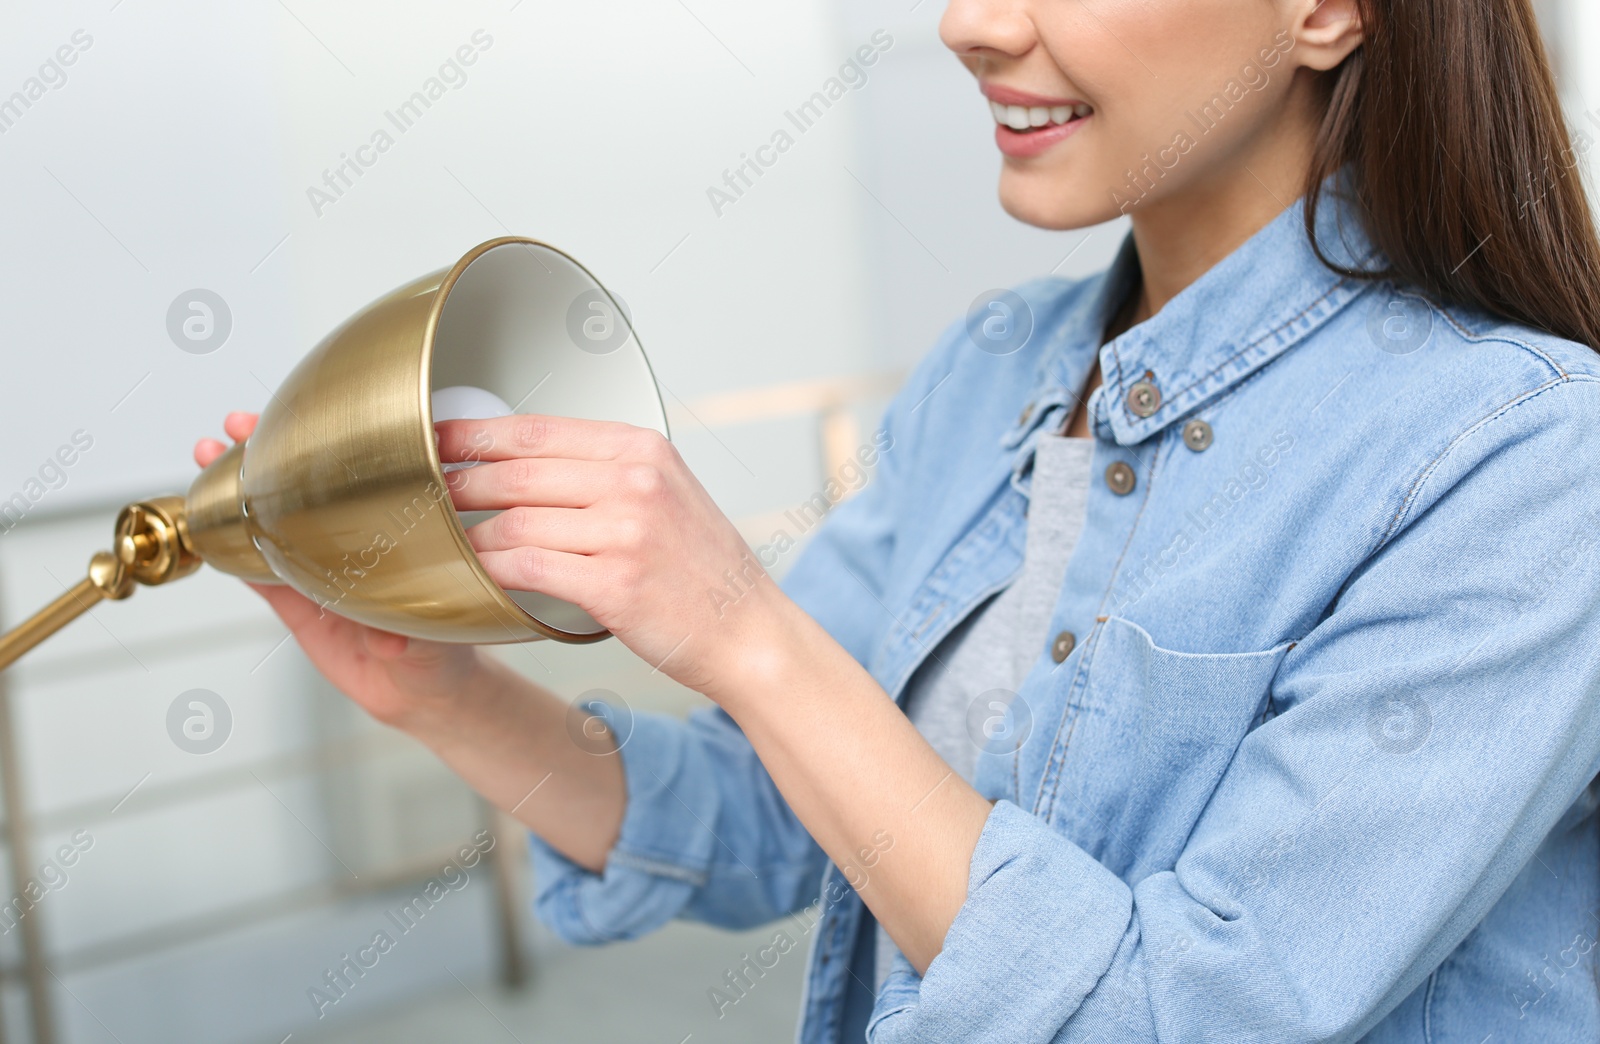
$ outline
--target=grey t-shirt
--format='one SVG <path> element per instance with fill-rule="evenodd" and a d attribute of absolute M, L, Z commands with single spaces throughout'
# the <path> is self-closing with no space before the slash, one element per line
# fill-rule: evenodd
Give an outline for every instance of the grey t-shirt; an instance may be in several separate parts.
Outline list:
<path fill-rule="evenodd" d="M 1009 700 L 1049 641 L 1048 629 L 1070 557 L 1083 532 L 1094 440 L 1040 433 L 1034 459 L 1023 566 L 1016 580 L 954 628 L 909 680 L 904 706 L 909 719 L 956 773 L 971 782 L 984 736 L 971 734 L 968 710 L 981 699 L 985 706 L 974 718 L 981 721 L 991 717 L 989 704 Z M 896 949 L 879 925 L 876 950 L 874 990 L 880 991 Z"/>

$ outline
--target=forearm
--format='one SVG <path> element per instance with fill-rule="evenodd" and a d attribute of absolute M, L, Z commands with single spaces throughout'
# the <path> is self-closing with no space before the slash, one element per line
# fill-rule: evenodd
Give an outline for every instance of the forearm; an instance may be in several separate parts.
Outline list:
<path fill-rule="evenodd" d="M 754 642 L 743 658 L 744 669 L 713 696 L 740 725 L 792 809 L 830 858 L 840 867 L 907 958 L 921 972 L 940 951 L 946 934 L 967 895 L 969 862 L 992 807 L 937 754 L 871 676 L 799 608 L 779 595 L 769 610 L 778 624 L 768 632 L 783 638 Z"/>
<path fill-rule="evenodd" d="M 501 512 L 468 532 L 483 567 L 507 590 L 530 590 L 577 603 L 653 668 L 715 700 L 738 723 L 789 807 L 817 844 L 841 867 L 871 870 L 848 875 L 903 951 L 921 968 L 933 960 L 965 899 L 970 861 L 991 806 L 951 771 L 871 678 L 829 634 L 765 577 L 745 541 L 661 433 L 601 422 L 542 417 L 447 422 L 439 426 L 441 459 L 463 459 L 474 444 L 494 445 L 496 458 L 477 465 L 472 483 L 452 493 L 457 509 Z M 500 746 L 516 739 L 499 733 L 468 738 L 462 756 L 480 757 L 479 742 Z M 735 576 L 745 578 L 735 604 L 717 598 Z M 893 837 L 892 852 L 865 865 L 881 836 Z M 589 787 L 576 788 L 585 802 L 596 793 Z"/>
<path fill-rule="evenodd" d="M 498 808 L 509 813 L 573 862 L 593 871 L 601 871 L 619 833 L 626 804 L 626 790 L 621 761 L 608 734 L 584 749 L 566 728 L 571 705 L 488 656 L 481 657 L 482 667 L 458 694 L 399 723 L 402 729 L 426 745 L 465 781 Z"/>

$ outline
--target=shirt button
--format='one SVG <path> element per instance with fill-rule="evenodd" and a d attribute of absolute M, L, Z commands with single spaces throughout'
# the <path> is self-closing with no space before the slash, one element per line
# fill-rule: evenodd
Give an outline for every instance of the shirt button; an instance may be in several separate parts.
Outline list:
<path fill-rule="evenodd" d="M 1026 425 L 1031 417 L 1034 409 L 1034 405 L 1031 402 L 1022 409 L 1017 422 L 1019 427 Z"/>
<path fill-rule="evenodd" d="M 1185 444 L 1192 451 L 1201 452 L 1209 448 L 1213 441 L 1213 429 L 1208 423 L 1200 419 L 1196 418 L 1188 421 L 1183 428 L 1182 437 Z"/>
<path fill-rule="evenodd" d="M 1071 655 L 1076 643 L 1075 635 L 1071 632 L 1063 630 L 1055 637 L 1051 645 L 1051 655 L 1054 662 L 1058 664 L 1062 663 Z"/>
<path fill-rule="evenodd" d="M 1122 461 L 1117 461 L 1109 465 L 1105 473 L 1105 481 L 1112 492 L 1120 496 L 1125 496 L 1134 490 L 1136 483 L 1136 475 L 1131 466 Z"/>
<path fill-rule="evenodd" d="M 1132 385 L 1126 397 L 1127 408 L 1139 418 L 1148 418 L 1157 411 L 1161 403 L 1161 394 L 1156 385 L 1148 380 L 1140 380 Z"/>

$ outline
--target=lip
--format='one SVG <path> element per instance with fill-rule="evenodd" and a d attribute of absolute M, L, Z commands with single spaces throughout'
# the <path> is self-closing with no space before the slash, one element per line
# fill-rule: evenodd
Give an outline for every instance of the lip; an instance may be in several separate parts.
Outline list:
<path fill-rule="evenodd" d="M 980 82 L 980 91 L 988 100 L 1005 105 L 1016 105 L 1024 107 L 1055 107 L 1070 105 L 1087 104 L 1083 99 L 1044 96 L 988 82 Z"/>
<path fill-rule="evenodd" d="M 996 124 L 995 137 L 996 143 L 1001 152 L 1008 157 L 1026 158 L 1039 155 L 1074 134 L 1093 117 L 1078 118 L 1066 124 L 1053 125 L 1026 133 L 1014 131 L 1002 124 Z"/>
<path fill-rule="evenodd" d="M 1015 131 L 1003 124 L 996 124 L 995 139 L 997 147 L 1006 157 L 1025 158 L 1039 155 L 1075 134 L 1083 125 L 1094 117 L 1092 112 L 1089 116 L 1075 119 L 1065 124 L 1054 124 L 1026 132 Z M 980 91 L 989 101 L 1000 104 L 1027 107 L 1044 107 L 1075 106 L 1087 103 L 1080 99 L 1046 96 L 987 82 L 980 82 Z"/>

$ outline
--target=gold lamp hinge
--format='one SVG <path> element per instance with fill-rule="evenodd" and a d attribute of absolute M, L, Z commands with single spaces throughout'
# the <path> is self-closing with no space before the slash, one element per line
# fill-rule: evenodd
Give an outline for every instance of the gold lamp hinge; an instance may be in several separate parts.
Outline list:
<path fill-rule="evenodd" d="M 136 583 L 153 587 L 194 573 L 203 562 L 188 538 L 183 497 L 163 496 L 129 505 L 120 512 L 115 527 L 112 552 L 100 551 L 91 557 L 86 576 L 43 609 L 0 638 L 0 671 L 5 669 L 38 644 L 102 601 L 125 599 L 132 594 Z"/>

